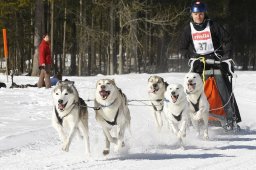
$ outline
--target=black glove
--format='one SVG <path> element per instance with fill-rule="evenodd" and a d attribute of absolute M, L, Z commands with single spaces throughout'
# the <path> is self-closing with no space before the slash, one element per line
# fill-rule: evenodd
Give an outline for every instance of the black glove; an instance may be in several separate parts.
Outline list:
<path fill-rule="evenodd" d="M 204 67 L 203 63 L 199 60 L 195 60 L 193 63 L 193 65 L 191 65 L 192 70 L 191 68 L 192 72 L 194 72 L 200 74 L 202 74 L 204 69 Z"/>
<path fill-rule="evenodd" d="M 223 62 L 226 60 L 221 60 L 220 67 L 221 70 L 223 74 L 228 76 L 232 76 L 232 73 L 234 73 L 234 63 L 232 61 L 227 63 L 228 62 Z"/>

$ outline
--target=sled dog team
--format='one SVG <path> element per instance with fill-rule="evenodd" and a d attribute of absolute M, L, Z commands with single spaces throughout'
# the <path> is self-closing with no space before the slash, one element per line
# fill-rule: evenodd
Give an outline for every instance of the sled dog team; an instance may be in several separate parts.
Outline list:
<path fill-rule="evenodd" d="M 148 92 L 150 101 L 154 110 L 154 116 L 158 129 L 160 130 L 165 120 L 169 128 L 177 137 L 180 143 L 180 146 L 183 147 L 183 141 L 186 135 L 186 130 L 191 123 L 200 135 L 200 129 L 203 128 L 203 138 L 208 139 L 208 123 L 209 105 L 206 97 L 204 93 L 203 83 L 199 74 L 195 73 L 187 73 L 184 79 L 184 85 L 178 84 L 168 84 L 160 76 L 151 76 L 148 80 Z M 106 79 L 101 79 L 97 81 L 95 94 L 94 107 L 97 122 L 101 125 L 105 138 L 105 147 L 102 154 L 106 155 L 110 153 L 110 144 L 115 144 L 115 150 L 118 151 L 125 146 L 124 136 L 126 130 L 130 130 L 130 124 L 131 118 L 126 96 L 116 85 L 114 80 Z M 68 151 L 71 142 L 76 132 L 77 134 L 83 138 L 87 156 L 90 157 L 90 152 L 88 128 L 88 112 L 86 103 L 79 96 L 77 89 L 72 81 L 60 81 L 53 90 L 52 94 L 54 106 L 54 111 L 52 115 L 52 123 L 58 134 L 62 143 L 62 150 Z M 116 134 L 113 134 L 113 129 Z"/>

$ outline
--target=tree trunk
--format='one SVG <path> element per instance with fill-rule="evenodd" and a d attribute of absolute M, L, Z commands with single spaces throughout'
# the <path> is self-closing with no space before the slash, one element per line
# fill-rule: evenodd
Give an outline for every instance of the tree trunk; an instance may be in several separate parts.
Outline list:
<path fill-rule="evenodd" d="M 53 50 L 54 44 L 54 37 L 53 39 L 54 31 L 54 0 L 52 0 L 51 3 L 51 10 L 50 8 L 51 14 L 50 20 L 51 24 L 50 31 L 51 36 L 50 39 L 51 37 L 50 43 L 51 41 L 50 45 L 51 53 L 52 60 L 52 65 L 54 65 L 54 66 L 54 70 L 57 71 L 57 62 L 55 62 L 55 64 L 53 64 L 54 62 L 54 48 Z"/>
<path fill-rule="evenodd" d="M 60 65 L 60 72 L 63 74 L 65 71 L 65 65 L 66 49 L 66 16 L 67 14 L 66 1 L 63 3 L 65 3 L 64 16 L 63 32 L 63 46 L 62 57 L 62 61 Z"/>
<path fill-rule="evenodd" d="M 71 33 L 73 36 L 72 40 L 70 41 L 72 41 L 71 54 L 71 69 L 70 74 L 72 75 L 76 75 L 77 73 L 76 74 L 77 70 L 76 59 L 77 49 L 77 45 L 76 36 L 77 38 L 76 31 L 76 24 L 73 22 Z"/>
<path fill-rule="evenodd" d="M 114 35 L 115 19 L 114 11 L 115 5 L 113 1 L 115 0 L 113 0 L 111 1 L 110 12 L 110 37 L 109 52 L 109 74 L 112 75 L 114 74 Z"/>
<path fill-rule="evenodd" d="M 43 1 L 39 0 L 35 0 L 35 25 L 34 40 L 34 44 L 35 50 L 33 58 L 33 66 L 31 75 L 33 76 L 37 76 L 39 71 L 38 66 L 38 53 L 39 53 L 38 49 L 41 39 L 43 33 L 44 25 L 44 5 Z"/>
<path fill-rule="evenodd" d="M 123 31 L 122 26 L 122 17 L 120 13 L 119 24 L 120 28 L 119 37 L 119 66 L 118 64 L 119 68 L 118 66 L 119 70 L 119 74 L 123 74 L 123 60 L 122 47 L 123 49 L 122 40 L 122 29 Z"/>

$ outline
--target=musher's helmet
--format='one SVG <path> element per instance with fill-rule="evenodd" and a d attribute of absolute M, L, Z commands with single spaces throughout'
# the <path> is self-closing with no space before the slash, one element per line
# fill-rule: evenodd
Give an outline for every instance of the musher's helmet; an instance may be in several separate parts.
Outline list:
<path fill-rule="evenodd" d="M 197 1 L 192 4 L 190 12 L 192 13 L 203 12 L 207 12 L 206 4 L 203 3 L 199 1 Z"/>

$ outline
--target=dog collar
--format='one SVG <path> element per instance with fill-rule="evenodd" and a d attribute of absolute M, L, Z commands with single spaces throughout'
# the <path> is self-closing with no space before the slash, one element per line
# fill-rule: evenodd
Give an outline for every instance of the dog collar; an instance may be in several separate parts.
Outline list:
<path fill-rule="evenodd" d="M 168 99 L 164 98 L 164 101 L 169 103 L 170 101 Z"/>
<path fill-rule="evenodd" d="M 109 107 L 114 104 L 117 99 L 116 98 L 113 102 L 108 105 L 101 105 L 100 104 L 101 108 Z"/>

